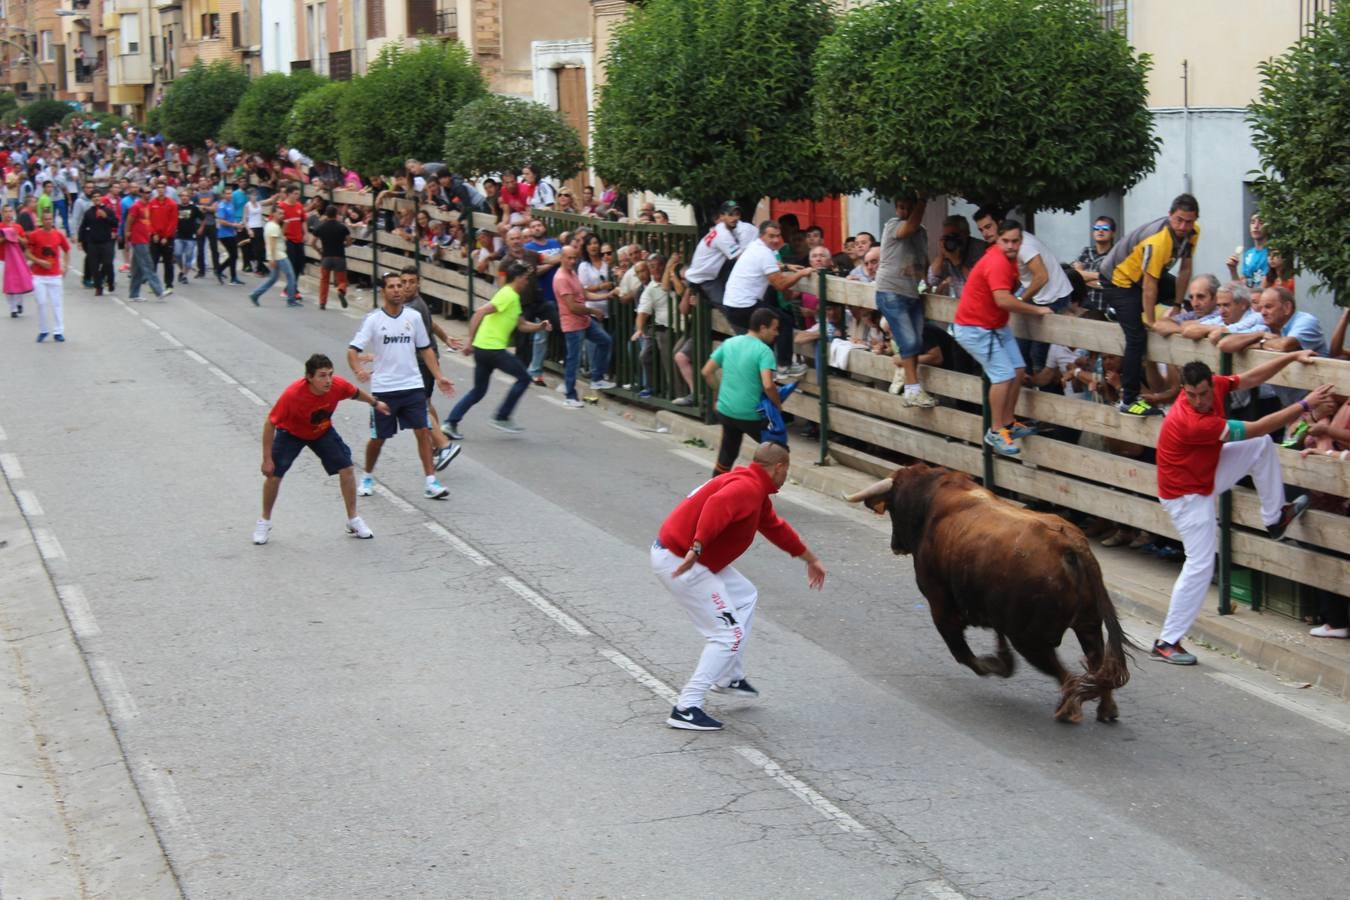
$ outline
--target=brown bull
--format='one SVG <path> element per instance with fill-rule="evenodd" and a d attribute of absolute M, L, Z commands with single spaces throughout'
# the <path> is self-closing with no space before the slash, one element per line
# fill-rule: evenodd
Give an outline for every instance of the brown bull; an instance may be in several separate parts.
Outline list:
<path fill-rule="evenodd" d="M 1056 516 L 1032 512 L 1000 499 L 962 472 L 918 464 L 898 469 L 893 476 L 845 499 L 865 502 L 879 514 L 888 508 L 892 519 L 892 552 L 913 555 L 917 584 L 930 605 L 933 621 L 955 658 L 980 675 L 1011 676 L 1014 667 L 1010 644 L 1033 666 L 1059 680 L 1062 697 L 1054 717 L 1065 722 L 1081 722 L 1083 703 L 1098 698 L 1098 721 L 1115 721 L 1119 713 L 1111 692 L 1129 681 L 1125 646 L 1135 646 L 1123 634 L 1088 541 L 1079 529 Z M 1086 672 L 1071 676 L 1055 652 L 1068 628 L 1073 630 L 1086 656 Z M 963 633 L 970 626 L 992 628 L 997 636 L 997 654 L 975 657 Z"/>

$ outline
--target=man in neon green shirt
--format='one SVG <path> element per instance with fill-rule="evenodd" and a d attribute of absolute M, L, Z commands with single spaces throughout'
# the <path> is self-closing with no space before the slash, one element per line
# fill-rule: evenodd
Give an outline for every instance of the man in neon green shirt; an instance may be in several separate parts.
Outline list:
<path fill-rule="evenodd" d="M 781 411 L 781 402 L 773 381 L 777 364 L 773 346 L 778 335 L 779 321 L 775 312 L 768 308 L 758 308 L 750 316 L 748 333 L 731 338 L 717 348 L 702 369 L 703 378 L 717 391 L 716 408 L 722 427 L 718 458 L 713 471 L 714 476 L 730 471 L 737 459 L 743 435 L 748 436 L 758 445 L 765 424 L 758 411 L 761 398 L 766 396 Z"/>
<path fill-rule="evenodd" d="M 53 182 L 47 181 L 42 184 L 41 192 L 36 196 L 36 207 L 39 223 L 41 220 L 41 216 L 45 213 L 50 213 L 55 214 L 54 202 L 55 202 Z"/>
<path fill-rule="evenodd" d="M 457 426 L 467 411 L 486 396 L 491 375 L 497 369 L 517 379 L 490 424 L 499 430 L 515 434 L 525 430 L 510 417 L 520 398 L 530 387 L 532 380 L 524 364 L 506 348 L 512 346 L 512 336 L 517 329 L 524 333 L 552 330 L 548 319 L 540 322 L 521 321 L 521 292 L 527 288 L 531 275 L 530 266 L 513 261 L 505 270 L 506 282 L 487 304 L 477 309 L 469 322 L 469 340 L 464 352 L 475 359 L 474 387 L 457 403 L 445 421 L 445 432 L 453 440 L 463 440 Z"/>

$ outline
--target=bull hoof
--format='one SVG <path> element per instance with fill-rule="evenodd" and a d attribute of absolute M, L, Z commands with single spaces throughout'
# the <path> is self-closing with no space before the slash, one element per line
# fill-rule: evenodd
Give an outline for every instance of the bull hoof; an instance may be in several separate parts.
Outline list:
<path fill-rule="evenodd" d="M 1117 721 L 1119 716 L 1118 708 L 1112 699 L 1107 698 L 1102 700 L 1098 707 L 1097 714 L 1097 721 L 1105 723 L 1113 723 Z"/>
<path fill-rule="evenodd" d="M 977 662 L 980 668 L 980 675 L 993 675 L 1006 678 L 1012 675 L 1012 667 L 1009 663 L 1010 661 L 995 655 L 985 655 L 977 658 Z"/>
<path fill-rule="evenodd" d="M 1081 706 L 1069 708 L 1069 704 L 1064 704 L 1056 711 L 1055 716 L 1056 721 L 1069 724 L 1079 724 L 1082 720 L 1082 713 Z"/>

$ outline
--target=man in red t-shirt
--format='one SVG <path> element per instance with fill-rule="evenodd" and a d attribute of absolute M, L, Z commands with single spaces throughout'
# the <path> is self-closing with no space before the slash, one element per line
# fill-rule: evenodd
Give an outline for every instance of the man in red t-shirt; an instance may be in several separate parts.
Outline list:
<path fill-rule="evenodd" d="M 306 216 L 303 204 L 300 201 L 300 192 L 298 188 L 292 187 L 285 191 L 282 198 L 277 201 L 277 207 L 283 211 L 283 233 L 285 238 L 287 255 L 298 279 L 303 273 L 306 257 L 304 250 L 304 243 L 306 232 Z"/>
<path fill-rule="evenodd" d="M 27 234 L 26 252 L 32 274 L 33 290 L 38 308 L 39 332 L 36 340 L 41 343 L 51 334 L 56 342 L 64 342 L 63 313 L 63 258 L 68 260 L 71 246 L 64 233 L 54 228 L 54 216 L 50 208 L 41 214 L 40 228 Z"/>
<path fill-rule="evenodd" d="M 1022 225 L 1015 220 L 1005 219 L 997 225 L 997 238 L 973 268 L 964 285 L 956 312 L 954 335 L 956 341 L 980 363 L 990 383 L 989 400 L 991 427 L 983 440 L 1001 454 L 1014 457 L 1021 452 L 1017 440 L 1032 433 L 1031 429 L 1015 420 L 1014 414 L 1025 366 L 1020 350 L 1009 323 L 1009 312 L 1036 317 L 1052 314 L 1049 307 L 1021 302 L 1013 293 L 1019 286 L 1018 254 L 1022 244 Z"/>
<path fill-rule="evenodd" d="M 828 573 L 819 560 L 805 545 L 795 530 L 775 512 L 770 497 L 783 485 L 789 470 L 789 450 L 781 444 L 766 442 L 758 446 L 751 464 L 714 477 L 685 498 L 666 518 L 650 551 L 651 571 L 684 608 L 707 641 L 696 670 L 683 689 L 666 723 L 672 728 L 713 732 L 723 725 L 702 711 L 708 689 L 753 698 L 759 693 L 745 678 L 742 659 L 757 601 L 757 589 L 731 565 L 749 547 L 758 531 L 791 556 L 806 562 L 808 586 L 820 590 Z"/>
<path fill-rule="evenodd" d="M 1183 392 L 1168 412 L 1160 431 L 1156 449 L 1159 500 L 1182 539 L 1186 560 L 1173 588 L 1168 614 L 1149 657 L 1176 665 L 1195 665 L 1196 657 L 1183 649 L 1180 642 L 1201 610 L 1213 571 L 1216 548 L 1215 497 L 1231 489 L 1242 477 L 1251 476 L 1260 497 L 1262 520 L 1272 538 L 1281 539 L 1290 523 L 1306 509 L 1310 499 L 1305 495 L 1285 504 L 1282 476 L 1275 443 L 1266 436 L 1293 422 L 1311 407 L 1330 398 L 1335 385 L 1322 385 L 1298 402 L 1250 423 L 1224 417 L 1224 400 L 1231 390 L 1249 390 L 1262 384 L 1292 362 L 1309 363 L 1317 357 L 1311 349 L 1288 353 L 1238 375 L 1215 376 L 1203 361 L 1188 362 L 1181 370 Z"/>
<path fill-rule="evenodd" d="M 327 475 L 337 474 L 347 514 L 347 532 L 357 538 L 368 539 L 374 536 L 356 512 L 356 486 L 350 449 L 332 426 L 331 417 L 340 401 L 355 397 L 385 415 L 390 415 L 388 406 L 334 373 L 332 361 L 324 354 L 314 354 L 305 363 L 305 376 L 286 388 L 269 413 L 263 428 L 263 456 L 261 470 L 264 477 L 262 516 L 255 525 L 252 542 L 260 545 L 268 542 L 271 529 L 271 515 L 283 477 L 303 449 L 308 446 L 319 458 Z"/>
<path fill-rule="evenodd" d="M 179 206 L 174 200 L 166 196 L 163 184 L 159 182 L 154 188 L 154 193 L 148 203 L 152 236 L 150 244 L 151 258 L 156 265 L 163 264 L 163 276 L 164 294 L 173 293 L 174 275 L 174 242 L 178 226 Z"/>
<path fill-rule="evenodd" d="M 159 280 L 150 250 L 151 243 L 154 238 L 149 203 L 150 188 L 141 186 L 139 198 L 128 208 L 125 226 L 127 241 L 131 251 L 131 282 L 128 300 L 132 302 L 141 302 L 140 288 L 147 283 L 158 298 L 164 296 L 164 287 Z"/>

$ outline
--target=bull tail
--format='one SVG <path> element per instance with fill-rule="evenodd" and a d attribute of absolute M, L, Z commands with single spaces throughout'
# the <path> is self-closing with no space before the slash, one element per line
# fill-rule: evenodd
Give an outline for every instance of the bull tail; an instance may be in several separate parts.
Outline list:
<path fill-rule="evenodd" d="M 1095 557 L 1089 553 L 1078 558 L 1081 596 L 1087 596 L 1095 606 L 1105 628 L 1107 637 L 1101 662 L 1095 671 L 1086 672 L 1080 683 L 1080 696 L 1085 700 L 1101 696 L 1103 691 L 1122 688 L 1130 679 L 1128 664 L 1133 658 L 1129 651 L 1142 649 L 1126 635 L 1120 625 L 1114 606 L 1106 589 Z"/>

